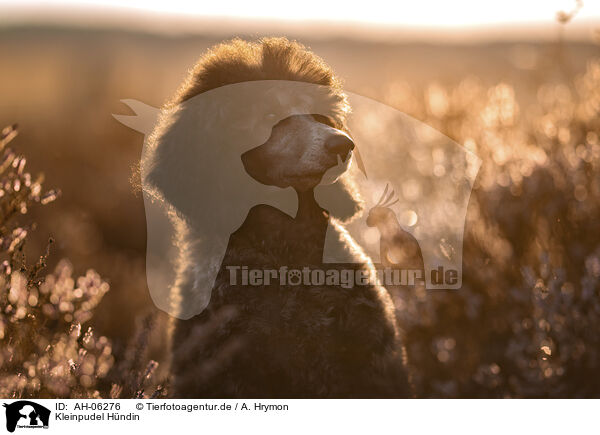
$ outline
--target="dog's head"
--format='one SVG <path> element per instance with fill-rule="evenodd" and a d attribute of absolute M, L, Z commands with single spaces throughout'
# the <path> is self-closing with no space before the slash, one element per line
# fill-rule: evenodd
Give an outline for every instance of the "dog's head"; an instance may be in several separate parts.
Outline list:
<path fill-rule="evenodd" d="M 293 115 L 279 122 L 273 127 L 271 135 L 265 143 L 243 154 L 242 161 L 247 172 L 255 179 L 263 184 L 276 186 L 282 188 L 291 187 L 298 191 L 305 191 L 313 188 L 320 184 L 333 184 L 349 167 L 351 162 L 354 143 L 349 134 L 342 130 L 331 118 L 321 115 Z"/>
<path fill-rule="evenodd" d="M 217 46 L 201 58 L 176 96 L 163 110 L 161 119 L 150 139 L 150 151 L 144 164 L 147 170 L 143 184 L 186 219 L 194 220 L 206 207 L 202 192 L 221 197 L 223 201 L 236 202 L 236 195 L 245 195 L 252 184 L 240 179 L 231 179 L 239 164 L 244 174 L 264 185 L 305 191 L 320 185 L 318 195 L 324 199 L 322 206 L 341 219 L 347 219 L 358 211 L 358 203 L 338 179 L 348 168 L 356 151 L 345 125 L 349 107 L 346 96 L 330 68 L 316 55 L 301 45 L 283 38 L 266 38 L 254 43 L 237 40 Z M 228 189 L 228 185 L 239 186 L 234 190 Z"/>

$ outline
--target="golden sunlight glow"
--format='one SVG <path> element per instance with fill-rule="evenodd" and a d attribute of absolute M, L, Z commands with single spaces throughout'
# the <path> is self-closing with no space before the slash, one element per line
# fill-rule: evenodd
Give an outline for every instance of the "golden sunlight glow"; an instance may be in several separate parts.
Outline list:
<path fill-rule="evenodd" d="M 373 24 L 414 26 L 425 27 L 449 27 L 483 25 L 509 23 L 546 22 L 554 20 L 558 11 L 568 12 L 574 9 L 576 4 L 575 0 L 552 0 L 536 1 L 506 0 L 494 2 L 483 2 L 479 0 L 465 0 L 443 1 L 423 0 L 416 2 L 387 2 L 379 0 L 372 0 L 368 2 L 327 2 L 316 0 L 305 0 L 298 2 L 229 0 L 225 1 L 191 2 L 187 0 L 171 0 L 167 2 L 156 0 L 128 0 L 84 1 L 68 0 L 58 1 L 14 0 L 10 1 L 0 0 L 0 5 L 39 7 L 47 6 L 68 8 L 74 6 L 107 7 L 140 10 L 151 12 L 201 17 L 222 17 L 260 19 L 307 20 L 368 23 Z M 579 19 L 596 19 L 600 17 L 600 1 L 586 1 L 578 16 Z"/>

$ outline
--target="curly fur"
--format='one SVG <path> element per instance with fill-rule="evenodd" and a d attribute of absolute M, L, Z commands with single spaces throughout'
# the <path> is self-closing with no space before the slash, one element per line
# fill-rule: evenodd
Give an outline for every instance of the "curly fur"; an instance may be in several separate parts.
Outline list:
<path fill-rule="evenodd" d="M 231 285 L 226 267 L 242 265 L 262 269 L 277 268 L 282 265 L 320 267 L 328 223 L 338 230 L 341 243 L 362 259 L 364 263 L 336 267 L 372 268 L 370 261 L 344 232 L 337 219 L 315 201 L 313 190 L 295 187 L 298 195 L 298 212 L 294 218 L 268 205 L 257 205 L 251 208 L 243 224 L 231 234 L 213 289 L 210 302 L 202 313 L 189 320 L 175 320 L 171 334 L 172 348 L 172 396 L 178 397 L 406 397 L 410 394 L 392 302 L 386 290 L 378 285 L 359 286 L 349 289 L 333 286 L 294 286 L 268 285 L 252 287 Z M 166 107 L 173 108 L 202 93 L 236 83 L 261 80 L 287 80 L 326 86 L 329 90 L 329 127 L 340 132 L 345 131 L 345 117 L 349 109 L 339 81 L 323 61 L 301 45 L 283 38 L 266 38 L 256 42 L 237 40 L 216 46 L 200 59 L 175 97 Z M 188 148 L 180 149 L 168 137 L 177 129 L 179 116 L 164 115 L 154 135 L 154 149 L 147 181 L 163 201 L 175 210 L 181 255 L 179 260 L 177 280 L 172 290 L 174 304 L 183 306 L 189 303 L 195 282 L 202 278 L 199 259 L 200 229 L 195 224 L 198 214 L 207 213 L 192 201 L 177 203 L 175 190 L 184 185 L 194 187 L 200 182 L 195 157 Z M 360 201 L 345 189 L 332 190 L 328 193 L 351 198 L 354 206 L 346 217 L 357 211 Z M 269 165 L 278 166 L 278 161 L 266 159 Z M 231 309 L 225 320 L 222 315 L 224 309 Z"/>

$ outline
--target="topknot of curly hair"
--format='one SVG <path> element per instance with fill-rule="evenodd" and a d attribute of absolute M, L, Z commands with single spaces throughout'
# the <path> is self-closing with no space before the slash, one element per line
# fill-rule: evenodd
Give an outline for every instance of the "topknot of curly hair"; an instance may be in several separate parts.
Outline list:
<path fill-rule="evenodd" d="M 253 42 L 236 39 L 217 45 L 200 58 L 192 70 L 171 104 L 176 105 L 204 92 L 223 86 L 247 81 L 270 80 L 281 80 L 298 81 L 331 87 L 331 92 L 339 97 L 343 96 L 341 83 L 335 76 L 332 70 L 324 61 L 301 44 L 283 37 L 269 37 Z"/>

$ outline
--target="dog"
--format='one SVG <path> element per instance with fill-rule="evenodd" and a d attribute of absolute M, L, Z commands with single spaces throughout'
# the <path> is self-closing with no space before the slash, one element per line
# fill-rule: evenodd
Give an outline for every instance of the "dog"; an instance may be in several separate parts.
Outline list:
<path fill-rule="evenodd" d="M 296 271 L 333 268 L 323 264 L 323 253 L 327 231 L 334 231 L 341 244 L 363 262 L 334 265 L 339 271 L 349 269 L 372 272 L 372 263 L 343 230 L 342 223 L 360 209 L 360 200 L 353 191 L 346 173 L 357 147 L 345 125 L 349 107 L 339 81 L 324 61 L 302 45 L 284 38 L 264 38 L 256 42 L 235 40 L 216 46 L 200 59 L 169 105 L 174 107 L 202 94 L 241 83 L 256 81 L 280 81 L 301 82 L 325 88 L 330 109 L 325 113 L 295 113 L 275 122 L 265 142 L 238 155 L 248 177 L 262 185 L 278 189 L 292 189 L 297 198 L 297 210 L 292 215 L 268 204 L 256 204 L 250 208 L 244 221 L 230 236 L 205 310 L 191 319 L 174 319 L 171 333 L 171 395 L 176 398 L 258 397 L 273 398 L 368 398 L 411 397 L 411 389 L 391 297 L 377 282 L 345 288 L 337 284 L 300 284 L 275 280 L 248 286 L 232 279 L 232 272 L 242 268 L 273 271 L 285 269 Z M 154 135 L 150 169 L 144 181 L 155 189 L 161 200 L 175 210 L 180 251 L 177 279 L 172 289 L 172 302 L 184 308 L 202 276 L 197 263 L 203 230 L 198 223 L 200 214 L 211 212 L 198 207 L 193 201 L 179 202 L 181 189 L 172 179 L 181 180 L 191 192 L 198 183 L 197 159 L 188 150 L 167 139 L 178 125 L 166 116 Z M 322 183 L 340 187 L 337 196 L 350 198 L 352 205 L 345 215 L 323 208 L 316 199 L 315 190 Z M 211 173 L 216 177 L 221 169 L 213 168 Z"/>

